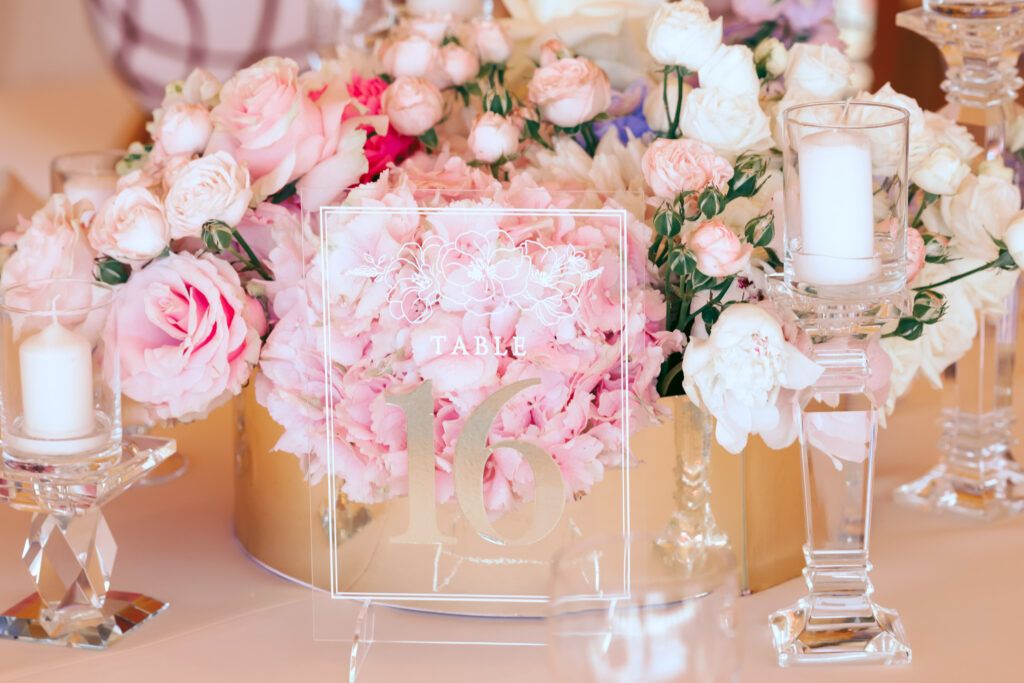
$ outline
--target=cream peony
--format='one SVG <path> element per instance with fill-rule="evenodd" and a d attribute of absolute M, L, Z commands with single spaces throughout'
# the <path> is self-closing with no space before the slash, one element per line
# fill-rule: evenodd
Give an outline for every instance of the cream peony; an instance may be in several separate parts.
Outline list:
<path fill-rule="evenodd" d="M 983 161 L 978 165 L 977 174 L 981 177 L 987 176 L 999 178 L 1012 183 L 1014 179 L 1014 172 L 1011 168 L 1007 167 L 1003 161 L 998 159 L 987 159 Z"/>
<path fill-rule="evenodd" d="M 997 257 L 998 250 L 992 238 L 1001 239 L 1011 219 L 1021 208 L 1021 193 L 1016 185 L 1002 178 L 991 176 L 971 176 L 964 180 L 955 195 L 941 198 L 940 209 L 942 220 L 952 236 L 951 245 L 961 257 L 990 261 Z"/>
<path fill-rule="evenodd" d="M 851 86 L 853 70 L 851 62 L 841 51 L 830 45 L 815 45 L 804 43 L 798 43 L 788 52 L 788 63 L 784 73 L 787 92 L 802 96 L 805 99 L 829 100 L 844 97 Z"/>
<path fill-rule="evenodd" d="M 711 88 L 697 88 L 691 92 L 684 102 L 680 126 L 684 135 L 707 143 L 721 155 L 733 157 L 745 151 L 761 152 L 771 147 L 772 139 L 768 118 L 761 109 L 756 98 L 737 96 Z"/>
<path fill-rule="evenodd" d="M 924 127 L 927 138 L 931 142 L 925 144 L 944 145 L 954 150 L 960 159 L 966 163 L 970 162 L 981 153 L 981 149 L 970 132 L 963 126 L 938 113 L 924 111 L 923 116 Z"/>
<path fill-rule="evenodd" d="M 772 314 L 759 305 L 739 303 L 726 307 L 706 339 L 692 339 L 683 354 L 684 391 L 696 404 L 704 406 L 716 419 L 716 439 L 729 452 L 738 453 L 745 447 L 749 434 L 760 434 L 770 446 L 781 447 L 792 432 L 791 417 L 784 418 L 779 405 L 782 390 L 799 390 L 811 385 L 822 373 L 823 369 L 785 340 L 781 326 Z"/>
<path fill-rule="evenodd" d="M 607 110 L 611 102 L 611 86 L 607 75 L 594 62 L 581 57 L 558 60 L 535 71 L 529 83 L 528 92 L 529 100 L 539 107 L 543 118 L 557 126 L 564 128 L 572 128 L 593 119 Z"/>
<path fill-rule="evenodd" d="M 169 178 L 169 189 L 164 200 L 164 208 L 172 239 L 200 236 L 204 224 L 210 221 L 219 221 L 234 227 L 242 218 L 252 197 L 248 172 L 228 152 L 216 152 L 187 163 L 173 172 Z"/>
<path fill-rule="evenodd" d="M 675 109 L 679 94 L 679 85 L 674 75 L 668 78 L 667 97 L 671 111 L 666 111 L 664 87 L 663 82 L 659 80 L 649 87 L 643 103 L 643 113 L 647 123 L 653 131 L 663 133 L 668 131 L 671 123 L 670 118 L 675 115 Z M 683 96 L 684 100 L 693 89 L 690 85 L 683 82 Z M 680 102 L 680 113 L 682 111 Z"/>
<path fill-rule="evenodd" d="M 961 160 L 952 148 L 945 146 L 938 146 L 911 173 L 911 181 L 925 191 L 937 195 L 950 195 L 955 194 L 960 185 L 970 173 L 970 167 Z"/>
<path fill-rule="evenodd" d="M 681 0 L 677 2 L 662 4 L 650 19 L 647 36 L 647 49 L 655 61 L 664 65 L 682 66 L 691 71 L 699 71 L 721 45 L 723 28 L 721 17 L 712 22 L 707 6 L 696 0 Z"/>
<path fill-rule="evenodd" d="M 427 80 L 419 78 L 400 77 L 389 85 L 381 99 L 382 109 L 387 115 L 392 126 L 402 135 L 419 136 L 433 128 L 442 119 L 444 112 L 444 101 L 440 90 Z"/>
<path fill-rule="evenodd" d="M 103 204 L 92 222 L 88 235 L 91 246 L 98 252 L 122 262 L 136 263 L 155 258 L 166 248 L 170 240 L 170 230 L 164 215 L 164 208 L 158 198 L 146 187 L 132 186 L 120 190 Z"/>
<path fill-rule="evenodd" d="M 912 172 L 932 151 L 936 143 L 926 129 L 923 109 L 915 100 L 894 90 L 891 84 L 887 83 L 873 94 L 863 93 L 858 94 L 854 101 L 884 104 L 905 110 L 909 116 L 908 124 L 909 132 L 909 167 Z M 890 174 L 899 144 L 899 130 L 895 127 L 881 127 L 866 131 L 872 141 L 872 158 L 875 169 L 884 174 Z M 895 113 L 881 108 L 862 108 L 851 109 L 850 121 L 864 125 L 875 124 L 892 121 Z"/>
<path fill-rule="evenodd" d="M 509 158 L 518 151 L 520 139 L 520 129 L 512 120 L 492 112 L 488 112 L 481 115 L 474 124 L 467 143 L 476 160 L 486 163 L 494 163 L 503 158 Z"/>
<path fill-rule="evenodd" d="M 753 54 L 748 47 L 741 45 L 721 45 L 699 70 L 700 87 L 717 89 L 738 96 L 757 98 L 760 91 L 760 81 L 756 72 Z"/>
<path fill-rule="evenodd" d="M 895 407 L 896 400 L 904 394 L 910 387 L 921 366 L 921 356 L 919 350 L 919 340 L 910 341 L 901 337 L 883 337 L 880 342 L 884 351 L 888 354 L 892 367 L 890 378 L 890 391 L 885 406 L 886 412 L 891 414 Z"/>

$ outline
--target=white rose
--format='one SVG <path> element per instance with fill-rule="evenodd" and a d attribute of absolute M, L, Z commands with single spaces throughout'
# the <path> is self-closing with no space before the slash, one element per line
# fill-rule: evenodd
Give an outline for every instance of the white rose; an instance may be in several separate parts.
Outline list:
<path fill-rule="evenodd" d="M 760 81 L 757 75 L 752 51 L 747 47 L 742 45 L 720 45 L 700 69 L 699 75 L 701 87 L 715 88 L 736 95 L 757 98 L 760 92 Z"/>
<path fill-rule="evenodd" d="M 858 102 L 876 103 L 891 105 L 906 110 L 909 115 L 909 166 L 912 171 L 930 154 L 936 143 L 926 128 L 923 110 L 915 100 L 894 90 L 891 84 L 887 83 L 873 94 L 861 93 L 854 100 Z M 873 160 L 876 170 L 890 164 L 898 146 L 899 131 L 894 127 L 872 129 L 866 132 L 872 139 Z M 893 120 L 893 113 L 880 108 L 868 108 L 863 107 L 852 110 L 851 120 L 862 124 L 879 123 Z"/>
<path fill-rule="evenodd" d="M 691 71 L 698 71 L 711 57 L 722 41 L 722 19 L 711 20 L 708 8 L 702 3 L 695 0 L 683 0 L 661 5 L 651 18 L 647 35 L 647 49 L 655 61 L 664 65 L 682 66 Z"/>
<path fill-rule="evenodd" d="M 221 151 L 199 158 L 184 165 L 173 173 L 164 202 L 166 217 L 171 230 L 171 238 L 200 237 L 204 223 L 211 221 L 220 221 L 233 227 L 240 221 L 246 210 L 252 196 L 248 171 L 237 163 L 229 153 Z"/>
<path fill-rule="evenodd" d="M 789 53 L 785 46 L 778 38 L 768 37 L 761 41 L 756 47 L 753 54 L 755 62 L 763 67 L 768 75 L 774 77 L 782 75 L 786 70 L 789 60 Z"/>
<path fill-rule="evenodd" d="M 968 163 L 981 153 L 981 149 L 977 144 L 972 134 L 963 126 L 937 113 L 924 111 L 923 115 L 924 125 L 927 137 L 931 140 L 931 144 L 945 145 L 955 150 L 961 160 Z"/>
<path fill-rule="evenodd" d="M 443 46 L 440 50 L 440 59 L 442 67 L 452 85 L 460 86 L 477 77 L 480 65 L 476 54 L 458 45 L 453 43 Z"/>
<path fill-rule="evenodd" d="M 780 324 L 768 311 L 758 305 L 739 303 L 730 306 L 723 311 L 707 339 L 691 339 L 684 353 L 683 366 L 685 392 L 696 404 L 705 406 L 716 419 L 716 439 L 729 452 L 738 453 L 745 447 L 749 433 L 758 433 L 770 443 L 784 440 L 783 434 L 792 434 L 792 412 L 780 409 L 780 395 L 783 389 L 798 390 L 811 385 L 822 374 L 822 369 L 785 340 Z M 782 417 L 783 412 L 789 414 L 788 420 Z"/>
<path fill-rule="evenodd" d="M 842 98 L 852 85 L 853 66 L 849 59 L 837 49 L 829 45 L 816 45 L 800 43 L 793 46 L 788 55 L 788 64 L 785 71 L 785 82 L 787 90 L 804 95 L 809 99 L 828 100 Z"/>
<path fill-rule="evenodd" d="M 436 45 L 430 39 L 418 34 L 411 34 L 406 37 L 396 41 L 386 46 L 381 55 L 381 61 L 385 72 L 395 78 L 404 77 L 425 77 L 441 70 L 439 51 Z"/>
<path fill-rule="evenodd" d="M 996 258 L 998 250 L 992 238 L 1001 239 L 1010 220 L 1021 208 L 1021 197 L 1019 188 L 1013 183 L 999 177 L 969 175 L 963 182 L 955 195 L 944 197 L 940 200 L 941 217 L 945 225 L 952 234 L 951 246 L 962 257 L 990 261 Z"/>
<path fill-rule="evenodd" d="M 685 98 L 680 127 L 685 136 L 703 141 L 725 156 L 734 157 L 743 151 L 763 151 L 773 144 L 768 118 L 761 109 L 756 98 L 737 96 L 714 89 L 696 88 Z"/>
<path fill-rule="evenodd" d="M 1012 183 L 1014 179 L 1014 174 L 1013 170 L 1006 166 L 1001 159 L 987 159 L 978 164 L 978 176 L 989 176 L 999 178 Z"/>
<path fill-rule="evenodd" d="M 508 35 L 500 23 L 490 18 L 477 18 L 471 24 L 474 41 L 481 63 L 503 63 L 509 60 L 512 53 L 512 43 Z"/>
<path fill-rule="evenodd" d="M 1024 268 L 1024 212 L 1019 212 L 1009 222 L 1003 239 L 1006 245 L 1008 250 L 1019 268 Z"/>
<path fill-rule="evenodd" d="M 674 75 L 669 75 L 667 82 L 667 98 L 672 112 L 667 112 L 664 101 L 665 97 L 663 81 L 657 82 L 649 88 L 643 104 L 643 113 L 646 121 L 653 131 L 664 133 L 668 131 L 670 126 L 670 118 L 675 115 L 675 109 L 679 94 L 678 82 Z M 693 88 L 684 82 L 683 87 L 683 95 L 684 101 Z"/>
<path fill-rule="evenodd" d="M 955 194 L 960 185 L 970 172 L 970 167 L 962 161 L 950 147 L 940 146 L 935 149 L 924 161 L 915 168 L 911 175 L 912 182 L 925 191 L 937 195 L 950 195 Z"/>
<path fill-rule="evenodd" d="M 503 158 L 511 157 L 518 150 L 520 139 L 520 130 L 511 120 L 493 112 L 487 112 L 480 116 L 475 123 L 468 139 L 468 145 L 477 160 L 486 163 L 494 163 Z"/>

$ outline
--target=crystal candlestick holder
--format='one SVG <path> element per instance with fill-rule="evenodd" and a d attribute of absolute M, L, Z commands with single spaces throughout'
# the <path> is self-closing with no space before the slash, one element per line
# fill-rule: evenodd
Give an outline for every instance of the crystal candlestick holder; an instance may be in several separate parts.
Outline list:
<path fill-rule="evenodd" d="M 0 498 L 13 508 L 34 513 L 22 554 L 37 591 L 0 615 L 0 637 L 91 649 L 104 649 L 166 608 L 167 603 L 142 594 L 108 590 L 117 547 L 101 508 L 174 453 L 176 444 L 172 439 L 138 436 L 126 439 L 117 458 L 95 466 L 87 463 L 33 465 L 23 461 L 3 460 L 0 471 Z"/>
<path fill-rule="evenodd" d="M 979 334 L 972 352 L 946 370 L 943 377 L 943 404 L 938 464 L 922 477 L 896 489 L 895 500 L 905 506 L 987 520 L 1024 512 L 1024 473 L 1011 454 L 1013 422 L 1013 367 L 1015 363 L 1018 297 L 1014 291 L 1000 308 L 979 313 Z M 943 113 L 967 127 L 983 147 L 986 160 L 1004 158 L 1007 124 L 1015 115 L 1017 94 L 1024 82 L 1017 69 L 1024 42 L 1024 0 L 927 0 L 922 8 L 899 13 L 897 24 L 924 36 L 940 47 L 948 69 L 942 86 L 949 102 Z"/>
<path fill-rule="evenodd" d="M 0 637 L 31 640 L 80 647 L 103 648 L 167 605 L 139 594 L 107 593 L 116 547 L 102 513 L 102 506 L 144 476 L 175 451 L 174 440 L 139 437 L 124 442 L 121 423 L 120 363 L 116 318 L 111 315 L 115 293 L 109 286 L 88 280 L 50 279 L 9 287 L 0 292 L 0 433 L 0 498 L 17 509 L 35 513 L 22 554 L 38 592 L 0 616 Z"/>
<path fill-rule="evenodd" d="M 792 606 L 771 615 L 770 622 L 779 663 L 785 665 L 852 663 L 896 664 L 910 662 L 911 652 L 898 614 L 873 602 L 868 548 L 871 528 L 871 503 L 878 424 L 886 383 L 873 362 L 881 328 L 898 320 L 906 306 L 904 250 L 906 215 L 908 121 L 906 111 L 864 103 L 826 103 L 792 108 L 785 112 L 784 178 L 786 199 L 785 272 L 771 281 L 770 294 L 777 307 L 796 321 L 812 342 L 811 356 L 823 370 L 819 379 L 797 396 L 803 469 L 806 534 L 804 575 L 809 593 Z"/>

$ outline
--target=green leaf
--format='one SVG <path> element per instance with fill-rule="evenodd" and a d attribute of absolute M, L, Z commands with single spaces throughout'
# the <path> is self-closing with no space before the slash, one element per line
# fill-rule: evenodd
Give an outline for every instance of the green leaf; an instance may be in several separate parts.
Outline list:
<path fill-rule="evenodd" d="M 435 129 L 432 128 L 418 137 L 419 141 L 426 147 L 428 151 L 432 151 L 438 147 L 438 137 Z"/>
<path fill-rule="evenodd" d="M 708 330 L 716 323 L 719 317 L 720 313 L 718 309 L 712 306 L 708 306 L 703 309 L 701 315 L 703 321 Z"/>
<path fill-rule="evenodd" d="M 292 182 L 287 184 L 278 191 L 267 198 L 268 201 L 275 204 L 280 204 L 294 196 L 297 190 L 296 182 Z"/>
<path fill-rule="evenodd" d="M 911 317 L 905 317 L 900 319 L 896 329 L 889 336 L 899 336 L 911 341 L 915 340 L 921 336 L 925 324 Z"/>
<path fill-rule="evenodd" d="M 130 266 L 108 257 L 104 257 L 97 260 L 96 265 L 96 276 L 99 281 L 109 285 L 115 285 L 124 283 L 128 280 L 130 273 Z"/>

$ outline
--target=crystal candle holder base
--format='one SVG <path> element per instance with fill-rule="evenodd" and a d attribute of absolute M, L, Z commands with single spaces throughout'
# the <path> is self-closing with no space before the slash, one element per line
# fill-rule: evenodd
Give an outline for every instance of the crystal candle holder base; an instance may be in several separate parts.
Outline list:
<path fill-rule="evenodd" d="M 132 486 L 176 451 L 175 440 L 141 436 L 125 439 L 120 456 L 109 462 L 88 463 L 76 459 L 62 464 L 51 460 L 34 464 L 8 460 L 0 460 L 0 498 L 16 509 L 34 512 L 22 556 L 38 591 L 0 615 L 0 638 L 22 640 L 87 649 L 104 649 L 167 608 L 167 603 L 138 593 L 108 592 L 117 546 L 102 513 L 102 506 Z"/>

